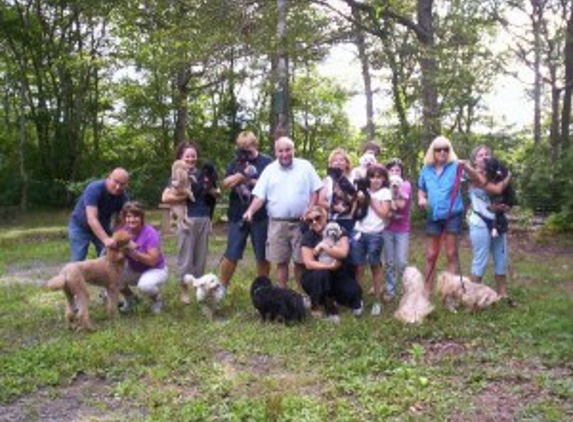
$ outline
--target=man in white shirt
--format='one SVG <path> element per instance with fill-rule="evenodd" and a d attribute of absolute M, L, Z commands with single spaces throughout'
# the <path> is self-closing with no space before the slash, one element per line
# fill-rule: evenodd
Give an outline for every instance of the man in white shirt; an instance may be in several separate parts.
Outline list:
<path fill-rule="evenodd" d="M 278 281 L 281 286 L 286 286 L 289 278 L 289 264 L 291 257 L 295 264 L 294 271 L 295 279 L 299 287 L 303 268 L 300 247 L 302 237 L 301 226 L 305 213 L 317 201 L 318 193 L 322 186 L 322 182 L 311 163 L 306 160 L 294 157 L 294 143 L 289 137 L 281 137 L 275 141 L 275 152 L 276 160 L 265 168 L 258 180 L 252 193 L 254 197 L 249 207 L 243 216 L 244 220 L 250 222 L 255 212 L 265 205 L 269 216 L 267 259 L 277 265 L 277 271 Z"/>

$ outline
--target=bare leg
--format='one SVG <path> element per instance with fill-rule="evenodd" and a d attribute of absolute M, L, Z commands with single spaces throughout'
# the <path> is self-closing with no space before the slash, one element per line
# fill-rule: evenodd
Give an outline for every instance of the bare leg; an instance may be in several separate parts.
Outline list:
<path fill-rule="evenodd" d="M 288 283 L 289 271 L 289 263 L 280 263 L 282 264 L 277 264 L 276 268 L 276 272 L 279 285 L 279 286 L 284 287 L 286 288 Z"/>
<path fill-rule="evenodd" d="M 270 263 L 267 261 L 259 261 L 261 262 L 257 262 L 257 275 L 259 276 L 263 276 L 268 277 L 270 273 Z"/>
<path fill-rule="evenodd" d="M 222 284 L 226 287 L 230 284 L 230 281 L 236 269 L 237 265 L 237 261 L 233 261 L 225 257 L 224 257 L 221 263 L 220 280 Z"/>
<path fill-rule="evenodd" d="M 453 274 L 459 274 L 459 266 L 458 243 L 459 237 L 455 234 L 447 233 L 445 236 L 446 253 L 447 261 L 447 271 Z"/>
<path fill-rule="evenodd" d="M 299 292 L 304 292 L 301 282 L 302 276 L 304 269 L 304 265 L 299 263 L 295 263 L 294 266 L 294 275 L 297 288 Z"/>
<path fill-rule="evenodd" d="M 431 236 L 428 241 L 426 252 L 426 266 L 424 275 L 425 277 L 425 289 L 427 297 L 429 297 L 431 293 L 433 285 L 433 274 L 435 271 L 436 261 L 439 253 L 440 247 L 440 236 Z"/>

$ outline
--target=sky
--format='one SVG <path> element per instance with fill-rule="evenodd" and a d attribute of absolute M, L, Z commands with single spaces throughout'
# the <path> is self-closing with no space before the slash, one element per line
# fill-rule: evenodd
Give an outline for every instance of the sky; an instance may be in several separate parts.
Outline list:
<path fill-rule="evenodd" d="M 511 76 L 499 76 L 494 83 L 494 89 L 485 97 L 485 103 L 490 110 L 490 113 L 501 126 L 511 125 L 520 128 L 532 121 L 533 115 L 533 103 L 528 99 L 521 82 Z M 344 45 L 338 45 L 332 48 L 328 57 L 319 67 L 319 71 L 322 75 L 334 78 L 341 86 L 354 92 L 363 92 L 363 86 L 360 65 L 353 45 L 348 44 Z M 365 96 L 361 93 L 353 96 L 345 107 L 351 124 L 357 127 L 364 127 L 366 120 Z M 379 114 L 390 107 L 388 96 L 382 90 L 374 95 L 375 115 Z M 374 88 L 380 88 L 380 84 L 376 82 L 376 78 L 372 77 Z M 527 74 L 521 69 L 521 77 L 526 78 Z"/>

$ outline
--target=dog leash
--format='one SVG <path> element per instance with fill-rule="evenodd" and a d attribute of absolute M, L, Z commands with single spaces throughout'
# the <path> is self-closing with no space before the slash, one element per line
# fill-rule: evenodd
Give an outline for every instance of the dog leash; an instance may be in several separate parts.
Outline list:
<path fill-rule="evenodd" d="M 438 247 L 438 252 L 436 256 L 431 264 L 430 269 L 426 278 L 425 283 L 426 285 L 433 275 L 439 256 L 441 250 L 442 242 L 445 236 L 446 228 L 451 218 L 453 206 L 458 193 L 462 175 L 463 171 L 463 167 L 458 161 L 458 165 L 456 173 L 454 186 L 450 200 L 450 203 L 446 220 L 441 232 Z M 458 271 L 460 278 L 460 282 L 462 286 L 462 290 L 465 294 L 465 285 L 461 272 L 461 266 L 458 255 Z"/>

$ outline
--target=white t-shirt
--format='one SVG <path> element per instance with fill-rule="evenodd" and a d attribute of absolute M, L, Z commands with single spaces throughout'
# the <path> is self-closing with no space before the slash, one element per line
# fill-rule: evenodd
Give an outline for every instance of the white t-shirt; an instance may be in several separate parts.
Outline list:
<path fill-rule="evenodd" d="M 370 205 L 368 209 L 366 217 L 356 223 L 355 230 L 364 233 L 378 233 L 382 232 L 389 222 L 379 217 Z M 380 202 L 387 201 L 391 201 L 392 195 L 389 188 L 382 188 L 375 192 L 370 191 L 371 199 Z"/>

